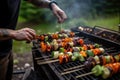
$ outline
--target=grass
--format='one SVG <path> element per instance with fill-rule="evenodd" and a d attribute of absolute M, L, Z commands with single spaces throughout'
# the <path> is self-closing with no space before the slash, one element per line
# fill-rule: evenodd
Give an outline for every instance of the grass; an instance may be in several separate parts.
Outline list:
<path fill-rule="evenodd" d="M 62 24 L 50 24 L 46 23 L 40 24 L 36 26 L 30 27 L 33 28 L 35 30 L 38 35 L 44 33 L 46 33 L 58 31 L 60 30 L 60 27 L 62 27 L 66 29 L 70 29 L 71 27 L 75 27 L 81 25 L 92 26 L 92 27 L 96 25 L 111 29 L 116 30 L 118 30 L 118 26 L 117 28 L 119 22 L 119 18 L 115 16 L 111 16 L 113 17 L 103 18 L 89 19 L 79 18 L 81 19 L 73 19 L 66 22 Z M 31 51 L 32 43 L 28 44 L 24 41 L 14 41 L 13 47 L 13 51 L 16 53 L 18 53 L 22 54 L 26 52 L 30 52 Z M 21 18 L 19 18 L 19 22 L 22 22 L 27 21 L 25 19 Z"/>

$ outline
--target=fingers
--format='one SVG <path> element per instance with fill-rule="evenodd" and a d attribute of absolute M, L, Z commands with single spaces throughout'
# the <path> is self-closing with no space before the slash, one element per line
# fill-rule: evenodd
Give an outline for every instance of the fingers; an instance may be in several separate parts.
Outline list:
<path fill-rule="evenodd" d="M 29 28 L 22 28 L 24 29 L 17 30 L 13 32 L 13 39 L 20 41 L 25 41 L 30 42 L 34 39 L 35 39 L 36 34 L 34 30 Z"/>
<path fill-rule="evenodd" d="M 56 4 L 52 4 L 52 9 L 54 14 L 57 18 L 58 19 L 58 23 L 63 23 L 64 21 L 67 17 L 64 11 L 57 6 Z"/>
<path fill-rule="evenodd" d="M 67 18 L 67 17 L 64 11 L 60 10 L 56 11 L 54 14 L 56 15 L 58 19 L 58 23 L 63 23 Z"/>
<path fill-rule="evenodd" d="M 54 13 L 57 17 L 58 21 L 58 23 L 61 23 L 63 21 L 60 15 L 56 12 Z"/>
<path fill-rule="evenodd" d="M 24 28 L 25 34 L 26 36 L 25 40 L 26 38 L 27 42 L 31 42 L 35 37 L 36 34 L 34 30 L 29 28 Z"/>
<path fill-rule="evenodd" d="M 61 19 L 58 20 L 59 23 L 63 23 L 67 18 L 66 13 L 65 15 L 64 11 L 59 11 L 58 14 L 59 15 Z"/>
<path fill-rule="evenodd" d="M 30 36 L 30 38 L 34 39 L 36 35 L 35 30 L 28 28 L 23 29 L 30 34 L 27 36 Z"/>
<path fill-rule="evenodd" d="M 35 38 L 28 32 L 25 33 L 25 39 L 28 41 L 26 42 L 30 42 Z"/>

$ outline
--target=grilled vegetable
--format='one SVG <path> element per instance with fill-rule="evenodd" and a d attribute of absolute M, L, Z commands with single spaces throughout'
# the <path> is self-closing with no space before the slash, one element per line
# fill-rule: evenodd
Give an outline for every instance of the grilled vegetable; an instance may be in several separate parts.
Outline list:
<path fill-rule="evenodd" d="M 86 51 L 80 51 L 80 53 L 83 57 L 87 57 Z"/>
<path fill-rule="evenodd" d="M 103 53 L 106 51 L 102 48 L 99 48 L 102 54 Z"/>
<path fill-rule="evenodd" d="M 106 63 L 110 63 L 111 59 L 110 61 L 110 55 L 106 56 L 105 55 L 106 61 Z"/>
<path fill-rule="evenodd" d="M 100 76 L 102 73 L 103 69 L 100 65 L 96 65 L 94 68 L 93 67 L 91 71 L 94 73 L 95 76 Z"/>
<path fill-rule="evenodd" d="M 79 52 L 80 51 L 79 47 L 73 47 L 73 51 L 75 52 Z"/>
<path fill-rule="evenodd" d="M 48 41 L 47 43 L 46 47 L 47 45 L 46 50 L 48 52 L 50 52 L 52 47 L 50 45 Z"/>
<path fill-rule="evenodd" d="M 48 41 L 48 36 L 45 36 L 45 41 Z"/>
<path fill-rule="evenodd" d="M 64 54 L 65 50 L 64 48 L 60 48 L 59 51 L 59 52 L 63 52 Z"/>
<path fill-rule="evenodd" d="M 67 63 L 70 59 L 69 60 L 69 55 L 67 54 L 63 54 L 65 55 L 59 55 L 59 62 L 60 64 L 65 63 Z"/>
<path fill-rule="evenodd" d="M 117 73 L 120 72 L 120 63 L 118 61 L 117 63 L 113 63 L 107 64 L 103 66 L 97 65 L 93 68 L 92 68 L 91 72 L 92 71 L 95 76 L 102 76 L 103 79 L 106 79 L 112 76 L 112 75 Z"/>
<path fill-rule="evenodd" d="M 72 56 L 71 59 L 72 61 L 76 61 L 77 60 L 75 56 Z"/>
<path fill-rule="evenodd" d="M 74 44 L 74 43 L 72 41 L 68 43 L 72 48 Z"/>
<path fill-rule="evenodd" d="M 74 55 L 73 54 L 72 52 L 67 52 L 67 53 L 70 57 Z"/>
<path fill-rule="evenodd" d="M 47 47 L 45 43 L 43 42 L 40 43 L 41 49 L 41 51 L 44 52 L 46 51 Z"/>
<path fill-rule="evenodd" d="M 98 56 L 96 56 L 92 57 L 92 56 L 87 59 L 87 61 L 85 61 L 84 65 L 87 69 L 88 65 L 90 67 L 88 68 L 89 70 L 96 65 L 103 65 L 111 63 L 119 62 L 120 60 L 117 59 L 120 58 L 119 54 L 116 55 L 112 56 L 113 55 L 102 56 L 104 55 Z M 116 57 L 118 58 L 115 58 Z"/>
<path fill-rule="evenodd" d="M 102 78 L 105 79 L 106 79 L 110 76 L 111 72 L 109 68 L 103 66 L 102 68 L 103 68 Z"/>
<path fill-rule="evenodd" d="M 81 46 L 82 45 L 84 44 L 84 40 L 83 39 L 79 39 L 78 42 Z"/>
<path fill-rule="evenodd" d="M 99 48 L 100 46 L 100 45 L 96 43 L 95 45 L 94 43 L 94 47 Z"/>
<path fill-rule="evenodd" d="M 86 52 L 88 56 L 94 56 L 94 54 L 92 50 L 87 50 Z"/>
<path fill-rule="evenodd" d="M 76 60 L 80 60 L 79 59 L 80 54 L 78 52 L 74 52 L 73 55 L 76 59 Z"/>
<path fill-rule="evenodd" d="M 64 55 L 60 55 L 59 58 L 59 62 L 61 65 L 64 61 Z"/>
<path fill-rule="evenodd" d="M 100 60 L 98 56 L 96 56 L 94 57 L 96 64 L 100 64 Z"/>
<path fill-rule="evenodd" d="M 59 51 L 53 51 L 52 53 L 52 57 L 56 59 L 57 58 L 59 57 Z"/>
<path fill-rule="evenodd" d="M 54 33 L 42 34 L 41 35 L 34 37 L 37 39 L 41 41 L 47 41 L 55 39 L 61 38 L 74 37 L 75 35 L 75 33 L 73 32 L 63 31 L 58 33 Z M 49 39 L 48 40 L 48 38 L 49 38 Z"/>
<path fill-rule="evenodd" d="M 119 55 L 115 55 L 114 57 L 117 63 L 118 61 L 119 63 L 120 59 Z"/>
<path fill-rule="evenodd" d="M 79 54 L 79 59 L 81 62 L 85 61 L 85 58 L 81 55 L 83 54 Z"/>

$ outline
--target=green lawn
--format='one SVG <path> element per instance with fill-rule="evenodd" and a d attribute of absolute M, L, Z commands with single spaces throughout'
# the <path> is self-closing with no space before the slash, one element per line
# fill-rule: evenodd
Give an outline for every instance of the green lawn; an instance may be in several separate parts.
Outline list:
<path fill-rule="evenodd" d="M 30 27 L 34 29 L 35 29 L 35 30 L 38 35 L 42 33 L 45 33 L 59 31 L 60 29 L 60 27 L 62 27 L 66 29 L 71 29 L 69 28 L 76 26 L 74 27 L 81 25 L 91 26 L 94 27 L 96 25 L 111 29 L 116 30 L 118 30 L 118 26 L 117 28 L 119 22 L 119 18 L 117 17 L 110 17 L 108 18 L 104 18 L 90 19 L 82 19 L 84 18 L 76 19 L 72 19 L 66 22 L 61 25 L 62 24 L 56 24 L 58 23 L 54 24 L 49 24 L 47 23 L 39 24 L 36 26 Z M 26 42 L 22 41 L 14 41 L 13 51 L 16 53 L 22 53 L 29 52 L 31 51 L 32 43 L 28 44 Z M 27 20 L 20 18 L 19 17 L 19 22 L 23 22 Z"/>

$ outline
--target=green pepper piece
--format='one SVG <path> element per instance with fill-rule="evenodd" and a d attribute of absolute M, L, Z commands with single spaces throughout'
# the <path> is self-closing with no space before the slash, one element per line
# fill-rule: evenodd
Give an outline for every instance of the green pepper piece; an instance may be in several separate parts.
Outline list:
<path fill-rule="evenodd" d="M 103 66 L 103 70 L 102 77 L 103 79 L 107 79 L 110 75 L 110 70 L 106 67 Z"/>
<path fill-rule="evenodd" d="M 117 62 L 119 62 L 120 58 L 119 59 L 119 55 L 115 55 L 114 57 Z"/>
<path fill-rule="evenodd" d="M 61 38 L 63 36 L 60 34 L 58 34 L 59 38 Z"/>
<path fill-rule="evenodd" d="M 82 54 L 79 55 L 79 59 L 81 62 L 85 61 L 85 59 L 82 55 Z"/>
<path fill-rule="evenodd" d="M 79 47 L 80 51 L 83 51 L 84 50 L 83 47 Z"/>
<path fill-rule="evenodd" d="M 74 56 L 71 57 L 72 61 L 76 61 L 76 57 Z"/>
<path fill-rule="evenodd" d="M 48 41 L 48 36 L 45 36 L 45 41 Z"/>
<path fill-rule="evenodd" d="M 96 43 L 97 44 L 94 44 L 95 49 L 96 48 L 99 48 L 100 46 L 100 45 Z"/>
<path fill-rule="evenodd" d="M 52 51 L 51 56 L 53 59 L 55 51 Z"/>
<path fill-rule="evenodd" d="M 109 63 L 111 62 L 109 54 L 108 56 L 105 56 L 106 62 Z"/>
<path fill-rule="evenodd" d="M 60 48 L 59 51 L 60 52 L 64 52 L 64 48 Z"/>
<path fill-rule="evenodd" d="M 78 52 L 74 52 L 73 54 L 75 58 L 76 56 L 76 60 L 80 59 L 79 58 L 79 54 L 80 55 Z"/>
<path fill-rule="evenodd" d="M 100 76 L 102 74 L 103 70 L 101 66 L 100 65 L 96 65 L 94 68 L 93 67 L 91 71 L 94 73 L 95 76 Z"/>
<path fill-rule="evenodd" d="M 86 52 L 88 56 L 92 56 L 93 58 L 94 54 L 92 50 L 87 50 Z"/>

